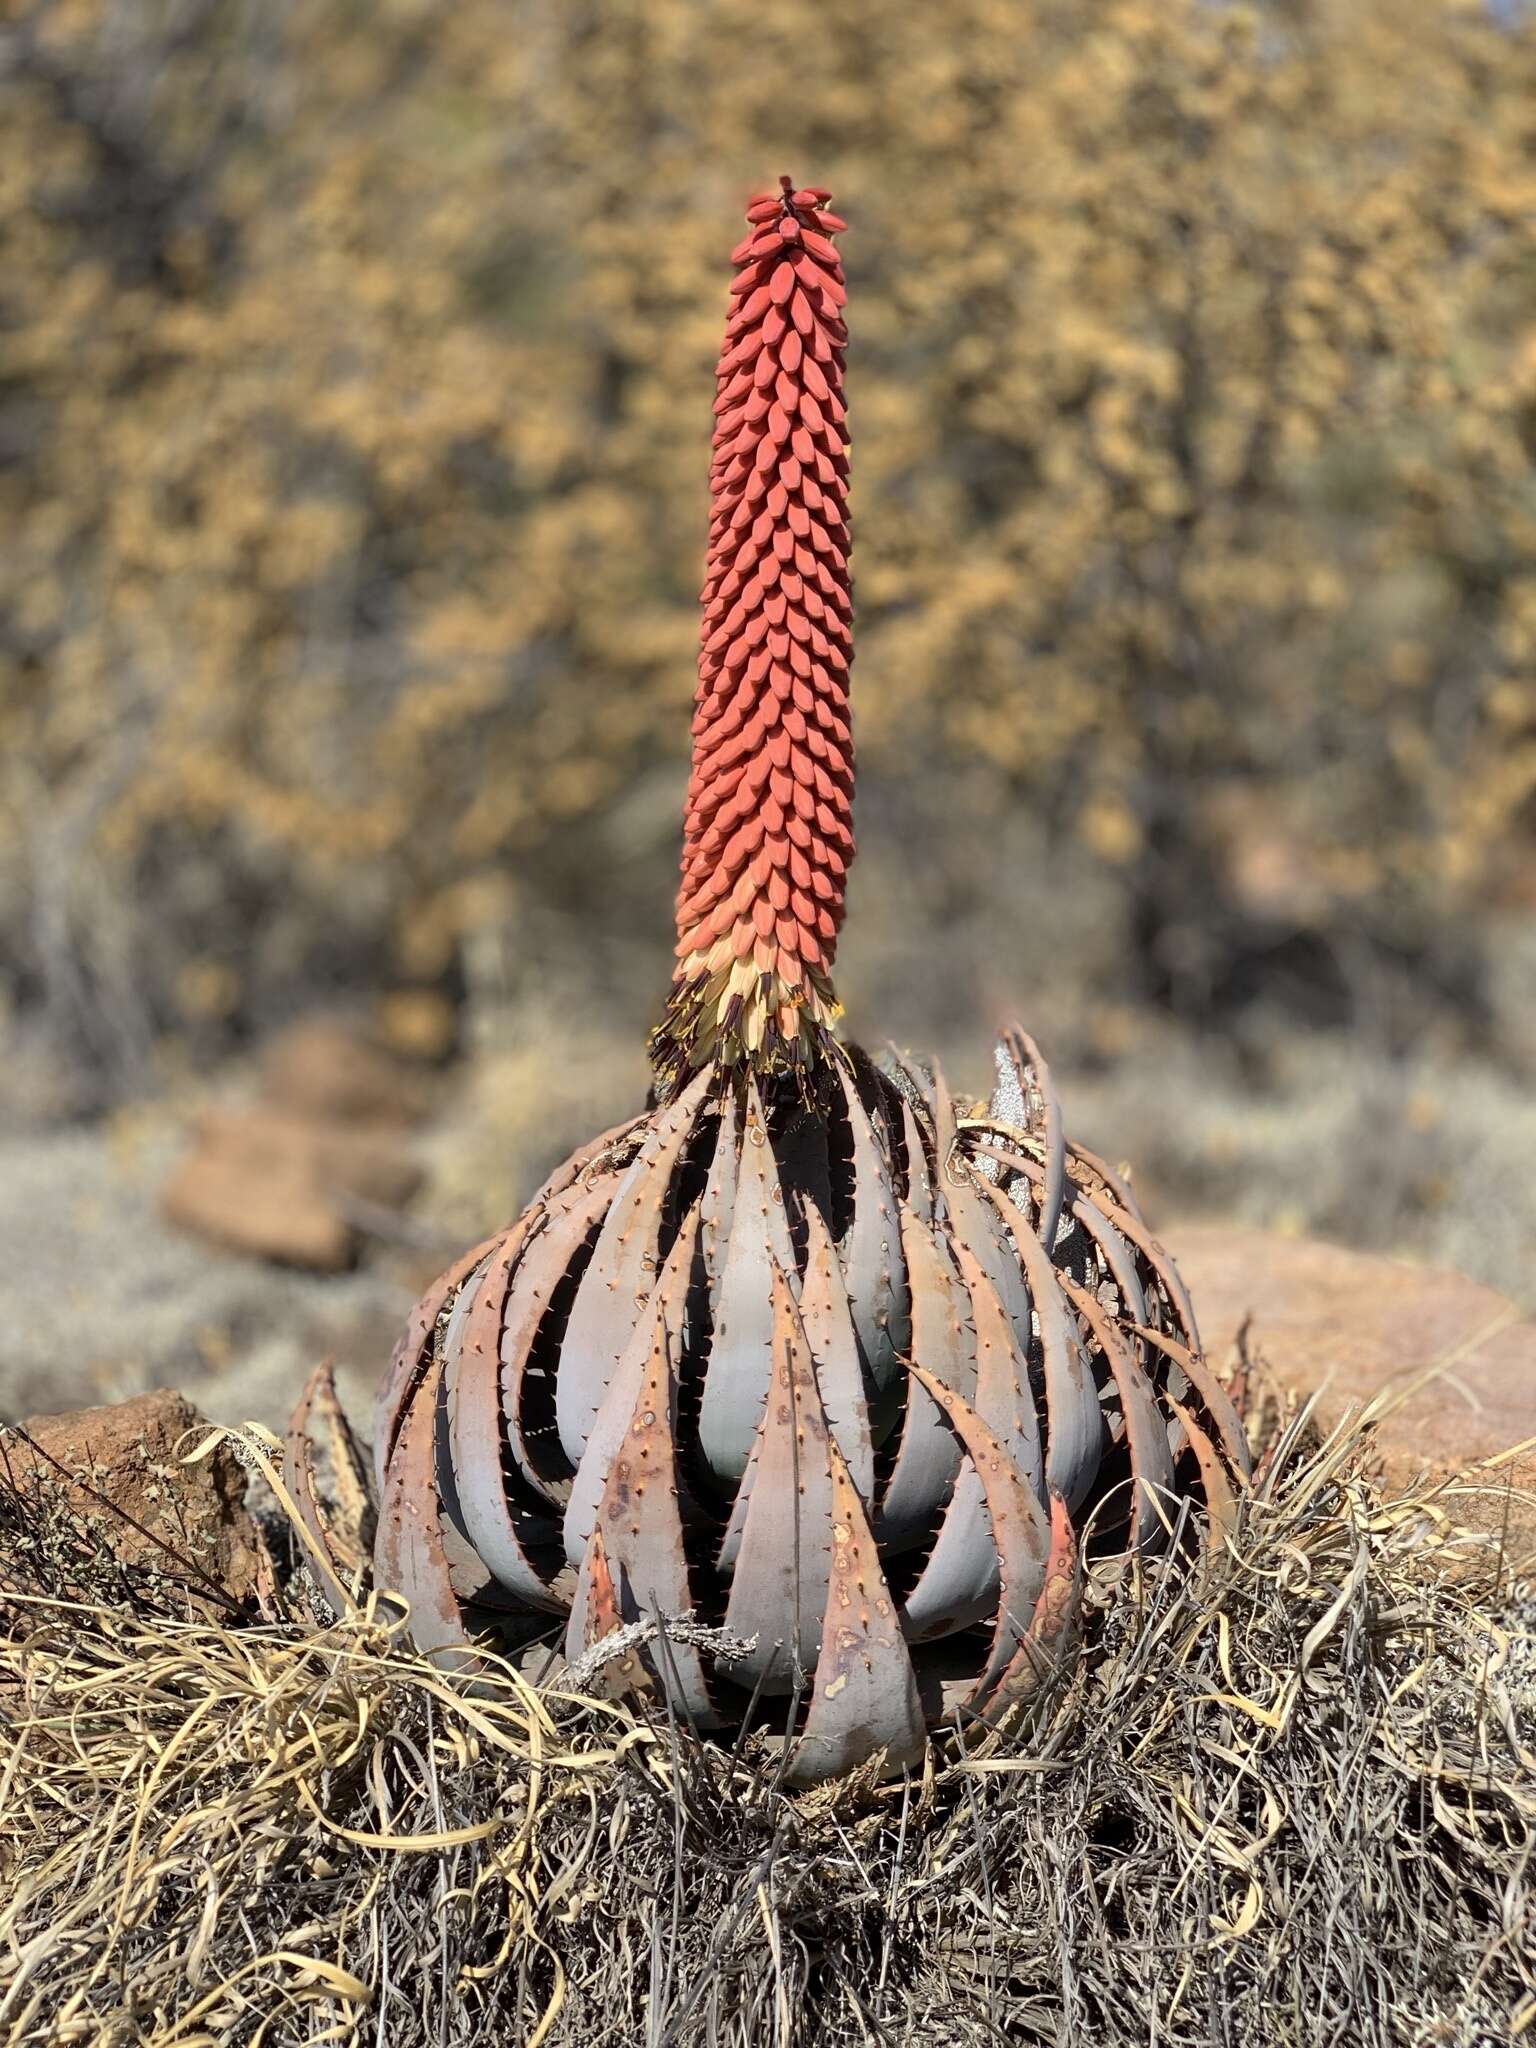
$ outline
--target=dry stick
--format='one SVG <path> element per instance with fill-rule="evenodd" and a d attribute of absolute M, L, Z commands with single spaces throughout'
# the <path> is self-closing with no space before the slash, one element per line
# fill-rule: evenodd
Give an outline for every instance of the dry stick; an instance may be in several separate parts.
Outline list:
<path fill-rule="evenodd" d="M 1499 1548 L 1496 1554 L 1494 1597 L 1495 1601 L 1502 1589 L 1510 1526 L 1513 1474 L 1509 1471 L 1506 1476 Z M 1477 1723 L 1481 1726 L 1486 1698 L 1486 1686 L 1490 1665 L 1492 1645 L 1491 1617 L 1484 1633 L 1483 1657 L 1476 1706 Z M 1491 1790 L 1492 1760 L 1488 1757 L 1489 1786 Z"/>
<path fill-rule="evenodd" d="M 880 1970 L 877 1985 L 877 1993 L 883 1994 L 887 1980 L 891 1949 L 890 1935 L 894 1932 L 897 1899 L 904 1866 L 904 1857 L 910 1811 L 911 1769 L 904 1766 L 902 1777 L 902 1804 L 896 1849 L 892 1864 L 886 1911 L 885 1938 L 882 1943 Z"/>
<path fill-rule="evenodd" d="M 441 1964 L 439 2042 L 446 2044 L 446 2020 L 448 2008 L 448 1933 L 445 1914 L 447 1871 L 439 1865 L 436 1888 Z M 429 1694 L 425 1703 L 427 1726 L 425 1765 L 431 1792 L 433 1812 L 439 1834 L 446 1832 L 436 1755 L 436 1730 L 433 1700 Z"/>
<path fill-rule="evenodd" d="M 667 1715 L 669 1743 L 672 1762 L 672 1820 L 673 1870 L 671 1935 L 659 2000 L 648 2022 L 648 2036 L 654 2036 L 656 2018 L 664 2014 L 670 1998 L 678 1946 L 683 1884 L 682 1866 L 683 1820 L 682 1790 L 683 1768 L 678 1736 L 674 1694 L 681 1696 L 676 1664 L 667 1641 L 665 1623 L 658 1610 L 653 1608 L 663 1673 L 663 1691 Z M 655 1932 L 659 1924 L 653 1920 L 653 1957 Z"/>
<path fill-rule="evenodd" d="M 984 1831 L 981 1827 L 974 1780 L 969 1772 L 962 1771 L 962 1788 L 975 1833 L 976 1846 L 983 1882 L 989 1929 L 988 1964 L 987 1980 L 989 2010 L 992 2000 L 997 1960 L 996 1945 L 996 1906 L 986 1848 Z M 956 1721 L 955 1732 L 963 1763 L 965 1756 L 964 1731 Z"/>
<path fill-rule="evenodd" d="M 709 1943 L 696 1982 L 658 2048 L 673 2048 L 681 2039 L 681 2029 L 696 2009 L 705 1994 L 717 1981 L 718 1972 L 707 1967 L 724 1954 L 742 1919 L 747 1916 L 761 1888 L 770 1878 L 774 1863 L 792 1831 L 792 1822 L 787 1816 L 779 1824 L 767 1848 L 747 1873 L 728 1912 L 718 1923 Z"/>

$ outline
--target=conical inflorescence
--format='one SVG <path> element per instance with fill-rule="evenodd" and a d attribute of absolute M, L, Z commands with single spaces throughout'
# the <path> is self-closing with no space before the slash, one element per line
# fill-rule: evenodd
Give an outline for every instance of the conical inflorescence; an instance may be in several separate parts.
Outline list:
<path fill-rule="evenodd" d="M 676 981 L 652 1051 L 665 1086 L 674 1092 L 690 1071 L 712 1059 L 768 1071 L 806 1063 L 839 1011 L 829 977 L 852 854 L 853 757 L 848 687 L 852 655 L 847 418 L 842 394 L 846 295 L 828 193 L 784 180 L 779 193 L 758 195 L 748 209 L 749 233 L 732 254 L 737 267 L 717 377 L 709 536 L 677 928 Z"/>
<path fill-rule="evenodd" d="M 1233 1526 L 1249 1462 L 1241 1421 L 1203 1356 L 1191 1303 L 1123 1177 L 1067 1138 L 1045 1059 L 1022 1030 L 1002 1033 L 990 1096 L 958 1101 L 935 1064 L 840 1044 L 829 975 L 853 844 L 846 433 L 842 406 L 843 285 L 825 193 L 785 181 L 750 207 L 719 375 L 711 521 L 673 991 L 652 1045 L 657 1101 L 569 1158 L 512 1225 L 469 1252 L 423 1296 L 382 1385 L 375 1419 L 376 1578 L 407 1598 L 416 1646 L 452 1662 L 473 1639 L 556 1631 L 569 1658 L 708 1731 L 766 1724 L 789 1739 L 788 1782 L 914 1762 L 939 1721 L 1009 1725 L 1068 1654 L 1084 1557 L 1149 1552 Z M 289 1483 L 319 1543 L 310 1401 L 289 1436 Z"/>

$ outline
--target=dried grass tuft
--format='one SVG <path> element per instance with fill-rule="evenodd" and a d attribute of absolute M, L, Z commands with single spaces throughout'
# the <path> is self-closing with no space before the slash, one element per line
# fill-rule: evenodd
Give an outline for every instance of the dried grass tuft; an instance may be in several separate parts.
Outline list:
<path fill-rule="evenodd" d="M 306 1617 L 300 1573 L 265 1620 L 190 1620 L 172 1579 L 91 1577 L 90 1543 L 45 1494 L 0 1488 L 0 2041 L 17 2044 L 435 2043 L 600 2044 L 987 2043 L 1485 2043 L 1536 2029 L 1531 1853 L 1536 1812 L 1536 1668 L 1526 1587 L 1510 1582 L 1496 1546 L 1458 1529 L 1454 1487 L 1382 1497 L 1358 1423 L 1319 1444 L 1302 1416 L 1273 1444 L 1233 1542 L 1196 1566 L 1141 1569 L 1102 1610 L 1092 1653 L 1065 1682 L 1024 1744 L 969 1757 L 954 1743 L 921 1778 L 786 1795 L 767 1755 L 732 1755 L 598 1698 L 547 1687 L 500 1663 L 471 1688 L 410 1654 L 388 1600 L 366 1596 L 324 1623 Z M 237 1442 L 271 1482 L 270 1441 L 253 1429 Z"/>

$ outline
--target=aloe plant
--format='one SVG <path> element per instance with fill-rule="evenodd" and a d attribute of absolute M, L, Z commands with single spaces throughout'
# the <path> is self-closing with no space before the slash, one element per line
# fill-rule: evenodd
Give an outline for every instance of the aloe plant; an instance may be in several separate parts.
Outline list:
<path fill-rule="evenodd" d="M 775 1714 L 793 1737 L 788 1776 L 804 1783 L 868 1762 L 911 1763 L 941 1716 L 1006 1722 L 1060 1659 L 1075 1623 L 1083 1550 L 1159 1549 L 1179 1526 L 1227 1527 L 1248 1465 L 1243 1434 L 1223 1386 L 1204 1359 L 1188 1296 L 1121 1177 L 1066 1137 L 1046 1061 L 1024 1031 L 1002 1033 L 989 1100 L 957 1101 L 936 1066 L 841 1043 L 831 973 L 853 846 L 845 288 L 828 193 L 784 181 L 749 204 L 718 373 L 709 541 L 672 990 L 651 1046 L 656 1082 L 650 1107 L 568 1159 L 510 1227 L 467 1253 L 419 1303 L 381 1390 L 375 1419 L 376 1574 L 407 1597 L 416 1645 L 440 1656 L 512 1617 L 559 1616 L 572 1659 L 650 1616 L 659 1632 L 628 1631 L 609 1682 L 660 1698 L 705 1731 Z"/>

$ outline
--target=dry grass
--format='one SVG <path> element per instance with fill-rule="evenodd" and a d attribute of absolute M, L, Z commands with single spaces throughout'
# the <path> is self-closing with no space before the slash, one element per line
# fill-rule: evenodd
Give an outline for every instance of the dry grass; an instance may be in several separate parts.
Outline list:
<path fill-rule="evenodd" d="M 0 1498 L 0 2039 L 7 2043 L 341 2043 L 696 2044 L 1081 2042 L 1110 2043 L 1500 2043 L 1536 2025 L 1530 1856 L 1536 1810 L 1536 1661 L 1523 1603 L 1493 1546 L 1458 1531 L 1454 1489 L 1382 1499 L 1358 1425 L 1320 1445 L 1301 1417 L 1275 1441 L 1233 1544 L 1195 1567 L 1141 1571 L 1102 1610 L 1092 1649 L 1014 1748 L 966 1756 L 953 1738 L 921 1779 L 792 1797 L 778 1789 L 771 1756 L 727 1754 L 605 1701 L 539 1689 L 508 1665 L 470 1688 L 414 1658 L 382 1599 L 317 1623 L 296 1573 L 273 1617 L 223 1626 L 185 1619 L 172 1579 L 97 1570 L 98 1545 L 40 1496 Z M 247 1433 L 243 1453 L 270 1478 L 269 1439 Z"/>

